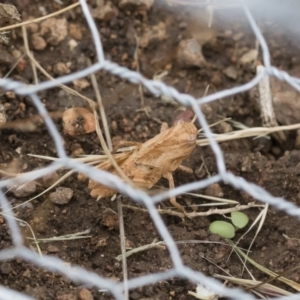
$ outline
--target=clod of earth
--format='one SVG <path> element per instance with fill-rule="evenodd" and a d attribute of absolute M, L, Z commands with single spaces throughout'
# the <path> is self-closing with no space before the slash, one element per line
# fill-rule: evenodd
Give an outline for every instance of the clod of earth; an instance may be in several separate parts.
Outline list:
<path fill-rule="evenodd" d="M 73 136 L 90 133 L 95 131 L 96 128 L 94 116 L 91 112 L 84 108 L 80 107 L 75 107 L 77 108 L 71 108 L 66 110 L 63 114 L 62 121 L 63 121 L 64 133 L 68 135 Z"/>
<path fill-rule="evenodd" d="M 32 182 L 29 182 L 19 186 L 20 185 L 13 186 L 10 190 L 14 195 L 15 197 L 19 198 L 26 197 L 32 194 L 36 191 L 36 182 L 34 181 L 30 181 Z"/>
<path fill-rule="evenodd" d="M 72 199 L 73 195 L 73 190 L 69 188 L 63 187 L 58 187 L 55 192 L 51 193 L 49 196 L 50 201 L 56 204 L 62 205 L 66 204 Z"/>
<path fill-rule="evenodd" d="M 179 65 L 185 68 L 196 67 L 200 67 L 205 64 L 205 59 L 202 53 L 202 50 L 200 45 L 195 38 L 191 38 L 193 39 L 189 39 L 181 41 L 178 47 L 177 57 L 177 61 Z"/>

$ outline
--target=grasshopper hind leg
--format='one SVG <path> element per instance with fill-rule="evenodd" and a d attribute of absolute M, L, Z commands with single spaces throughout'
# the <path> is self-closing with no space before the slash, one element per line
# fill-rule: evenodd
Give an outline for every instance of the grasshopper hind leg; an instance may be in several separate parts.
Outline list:
<path fill-rule="evenodd" d="M 170 203 L 179 210 L 184 213 L 185 217 L 187 214 L 183 206 L 177 202 L 175 197 L 174 196 L 170 198 Z M 173 176 L 171 172 L 169 172 L 163 175 L 163 177 L 167 179 L 169 182 L 169 187 L 170 189 L 174 189 L 175 187 Z"/>

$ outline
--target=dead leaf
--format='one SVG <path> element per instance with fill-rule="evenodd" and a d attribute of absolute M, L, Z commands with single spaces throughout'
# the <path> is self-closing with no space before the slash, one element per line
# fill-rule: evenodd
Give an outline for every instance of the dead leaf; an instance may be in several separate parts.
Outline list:
<path fill-rule="evenodd" d="M 14 21 L 21 22 L 21 16 L 17 10 L 17 9 L 14 5 L 4 4 L 0 3 L 0 17 L 2 17 L 10 19 Z"/>

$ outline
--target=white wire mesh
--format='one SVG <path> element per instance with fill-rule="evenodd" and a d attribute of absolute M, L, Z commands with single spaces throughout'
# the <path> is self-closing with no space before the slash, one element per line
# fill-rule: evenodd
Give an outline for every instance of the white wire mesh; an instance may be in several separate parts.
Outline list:
<path fill-rule="evenodd" d="M 145 204 L 157 229 L 167 246 L 173 263 L 173 268 L 169 271 L 139 277 L 128 281 L 128 287 L 131 289 L 155 283 L 175 276 L 187 279 L 195 283 L 200 283 L 219 294 L 232 299 L 253 300 L 254 296 L 239 289 L 231 289 L 224 287 L 222 283 L 201 273 L 193 270 L 183 264 L 177 246 L 157 211 L 154 204 L 164 199 L 197 189 L 202 189 L 216 182 L 223 181 L 237 189 L 243 190 L 261 202 L 268 203 L 290 215 L 300 217 L 300 208 L 282 198 L 272 196 L 262 188 L 230 173 L 226 169 L 222 152 L 220 148 L 214 139 L 204 116 L 200 109 L 199 104 L 205 103 L 246 91 L 254 87 L 267 73 L 288 83 L 300 92 L 300 79 L 291 76 L 287 73 L 279 70 L 271 65 L 268 46 L 246 5 L 242 6 L 251 27 L 262 48 L 263 60 L 266 71 L 259 74 L 251 81 L 243 85 L 216 93 L 202 98 L 196 99 L 190 95 L 180 93 L 175 89 L 166 85 L 162 82 L 149 80 L 137 73 L 129 70 L 105 59 L 100 36 L 85 0 L 80 0 L 81 7 L 93 36 L 97 54 L 98 62 L 85 69 L 60 78 L 53 81 L 48 81 L 32 86 L 26 86 L 22 83 L 6 79 L 0 79 L 0 87 L 6 90 L 14 90 L 17 94 L 29 96 L 40 113 L 43 117 L 53 139 L 60 159 L 49 166 L 14 178 L 0 181 L 0 203 L 10 230 L 14 248 L 5 249 L 0 252 L 0 260 L 3 261 L 14 258 L 21 258 L 44 269 L 64 275 L 74 282 L 92 285 L 98 288 L 108 290 L 117 299 L 123 299 L 123 283 L 117 283 L 79 267 L 67 267 L 64 261 L 57 258 L 46 256 L 41 257 L 36 253 L 23 246 L 22 238 L 19 227 L 13 215 L 10 205 L 2 191 L 5 186 L 39 178 L 62 167 L 85 173 L 91 178 L 120 191 L 134 200 Z M 79 162 L 75 162 L 67 156 L 62 144 L 60 135 L 38 96 L 37 92 L 87 76 L 99 70 L 104 70 L 114 75 L 125 79 L 133 83 L 140 83 L 152 93 L 156 95 L 161 93 L 172 97 L 182 104 L 193 108 L 215 154 L 219 174 L 207 179 L 187 184 L 166 192 L 157 196 L 151 197 L 145 193 L 134 189 L 123 182 L 117 177 L 104 171 L 94 169 Z M 4 287 L 0 285 L 0 299 L 16 299 L 27 300 L 32 298 Z M 299 294 L 279 299 L 299 299 Z"/>

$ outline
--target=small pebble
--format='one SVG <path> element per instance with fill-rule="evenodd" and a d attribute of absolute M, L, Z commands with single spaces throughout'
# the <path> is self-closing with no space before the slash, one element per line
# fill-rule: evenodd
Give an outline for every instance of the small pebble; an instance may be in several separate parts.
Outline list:
<path fill-rule="evenodd" d="M 34 181 L 32 181 L 21 185 L 15 186 L 13 186 L 10 190 L 14 195 L 15 197 L 19 198 L 26 197 L 34 193 L 35 193 L 36 189 L 36 182 Z"/>
<path fill-rule="evenodd" d="M 175 291 L 170 291 L 169 293 L 171 297 L 175 297 L 176 293 Z"/>
<path fill-rule="evenodd" d="M 31 273 L 29 269 L 27 269 L 23 272 L 22 276 L 26 278 L 31 278 Z"/>
<path fill-rule="evenodd" d="M 11 273 L 13 269 L 12 270 L 11 264 L 5 262 L 1 264 L 0 269 L 0 270 L 3 275 L 7 275 Z"/>
<path fill-rule="evenodd" d="M 30 33 L 34 33 L 38 32 L 39 29 L 39 25 L 36 23 L 32 22 L 33 23 L 29 23 L 27 26 L 26 24 L 26 28 Z M 27 21 L 28 19 L 28 21 L 33 20 L 35 19 L 32 17 L 28 17 Z"/>
<path fill-rule="evenodd" d="M 287 125 L 296 124 L 300 122 L 299 110 L 300 108 L 300 96 L 298 92 L 286 83 L 280 81 L 274 78 L 270 78 L 271 85 L 272 89 L 272 101 L 273 99 L 274 110 L 277 121 L 283 125 Z"/>
<path fill-rule="evenodd" d="M 237 79 L 238 75 L 237 69 L 233 66 L 231 66 L 227 67 L 227 68 L 223 70 L 223 73 L 229 78 L 235 80 Z"/>
<path fill-rule="evenodd" d="M 118 128 L 118 127 L 117 123 L 114 119 L 111 124 L 111 127 L 114 132 L 116 132 Z"/>
<path fill-rule="evenodd" d="M 26 69 L 27 65 L 27 60 L 23 58 L 20 58 L 20 59 L 17 65 L 17 70 L 20 72 L 22 72 Z"/>
<path fill-rule="evenodd" d="M 56 253 L 60 252 L 60 249 L 59 248 L 55 246 L 50 244 L 47 248 L 47 251 L 50 253 Z"/>
<path fill-rule="evenodd" d="M 275 146 L 274 145 L 271 149 L 271 152 L 275 155 L 280 155 L 281 151 L 281 149 L 279 147 Z"/>
<path fill-rule="evenodd" d="M 33 34 L 31 37 L 31 41 L 32 47 L 33 49 L 39 51 L 43 50 L 47 47 L 47 43 L 43 37 L 38 34 Z"/>
<path fill-rule="evenodd" d="M 53 46 L 56 46 L 66 38 L 68 34 L 67 23 L 67 19 L 65 18 L 49 18 L 47 19 L 41 23 L 40 28 L 41 26 L 40 35 L 46 38 L 47 43 Z"/>
<path fill-rule="evenodd" d="M 16 99 L 16 95 L 15 92 L 11 91 L 6 91 L 5 94 L 6 98 L 10 100 Z"/>
<path fill-rule="evenodd" d="M 177 62 L 183 67 L 189 68 L 190 67 L 198 67 L 202 66 L 205 62 L 205 60 L 203 56 L 201 47 L 200 45 L 195 38 L 191 38 L 193 39 L 189 39 L 181 41 L 178 47 L 177 58 Z"/>
<path fill-rule="evenodd" d="M 95 248 L 99 248 L 104 247 L 107 245 L 107 238 L 100 238 L 97 243 L 96 242 Z"/>
<path fill-rule="evenodd" d="M 240 57 L 239 62 L 244 65 L 255 61 L 256 58 L 257 60 L 258 55 L 258 51 L 255 49 L 251 49 L 245 53 Z"/>
<path fill-rule="evenodd" d="M 239 41 L 244 35 L 244 33 L 243 32 L 239 32 L 239 33 L 234 34 L 232 38 L 233 38 L 234 41 Z"/>
<path fill-rule="evenodd" d="M 84 155 L 85 155 L 85 151 L 81 148 L 77 148 L 79 149 L 74 150 L 71 155 L 71 157 L 78 157 Z"/>
<path fill-rule="evenodd" d="M 13 49 L 11 52 L 11 53 L 15 59 L 19 59 L 22 55 L 21 51 L 17 50 L 18 49 Z"/>
<path fill-rule="evenodd" d="M 213 73 L 210 80 L 213 85 L 216 86 L 217 86 L 221 85 L 223 80 L 222 79 L 222 75 L 219 73 Z"/>
<path fill-rule="evenodd" d="M 83 173 L 78 173 L 77 178 L 77 180 L 82 182 L 87 180 L 88 177 Z"/>
<path fill-rule="evenodd" d="M 221 134 L 222 133 L 228 133 L 233 131 L 233 129 L 231 125 L 229 123 L 225 122 L 221 122 L 218 126 L 219 127 L 217 127 Z"/>
<path fill-rule="evenodd" d="M 1 64 L 8 65 L 12 65 L 15 61 L 14 57 L 9 53 L 5 50 L 4 49 L 0 49 L 0 64 L 3 65 Z"/>
<path fill-rule="evenodd" d="M 70 73 L 71 72 L 70 70 L 65 63 L 61 62 L 60 62 L 56 64 L 55 63 L 53 70 L 56 75 L 62 76 Z"/>
<path fill-rule="evenodd" d="M 45 187 L 49 187 L 59 180 L 60 177 L 59 176 L 57 172 L 56 171 L 52 173 L 46 175 L 42 178 L 43 184 Z"/>
<path fill-rule="evenodd" d="M 84 288 L 80 290 L 79 295 L 79 299 L 82 300 L 93 300 L 94 298 L 90 291 L 88 289 Z"/>
<path fill-rule="evenodd" d="M 87 79 L 83 78 L 81 79 L 77 79 L 73 81 L 73 83 L 75 90 L 80 91 L 84 90 L 89 87 L 90 87 L 91 84 L 90 83 Z"/>
<path fill-rule="evenodd" d="M 160 22 L 156 25 L 152 26 L 148 26 L 140 37 L 139 40 L 139 45 L 141 48 L 145 48 L 151 43 L 160 41 L 161 42 L 167 39 L 167 32 L 166 25 L 164 22 Z"/>
<path fill-rule="evenodd" d="M 55 192 L 54 192 L 49 195 L 49 200 L 52 202 L 56 204 L 62 205 L 66 204 L 72 199 L 73 195 L 73 190 L 69 188 L 65 187 L 58 187 Z"/>
<path fill-rule="evenodd" d="M 241 171 L 244 172 L 251 172 L 252 168 L 252 162 L 249 156 L 245 156 L 243 159 L 243 160 L 241 164 Z"/>
<path fill-rule="evenodd" d="M 72 24 L 72 22 L 69 26 L 69 32 L 72 37 L 77 40 L 81 40 L 82 38 L 82 34 L 81 27 L 77 24 Z"/>
<path fill-rule="evenodd" d="M 60 295 L 56 297 L 56 300 L 78 300 L 77 296 L 71 293 L 66 294 Z"/>
<path fill-rule="evenodd" d="M 108 3 L 98 5 L 97 7 L 92 10 L 92 15 L 95 19 L 103 21 L 108 22 L 115 18 L 116 18 L 119 13 L 118 9 L 110 2 L 106 2 Z"/>
<path fill-rule="evenodd" d="M 18 207 L 20 211 L 21 210 L 33 209 L 34 207 L 32 203 L 33 202 L 25 202 L 23 203 Z"/>
<path fill-rule="evenodd" d="M 208 196 L 217 197 L 222 198 L 224 195 L 223 191 L 222 190 L 222 189 L 218 183 L 215 183 L 206 188 L 204 194 Z"/>
<path fill-rule="evenodd" d="M 70 39 L 68 43 L 70 51 L 72 52 L 78 45 L 78 44 L 74 39 Z"/>

